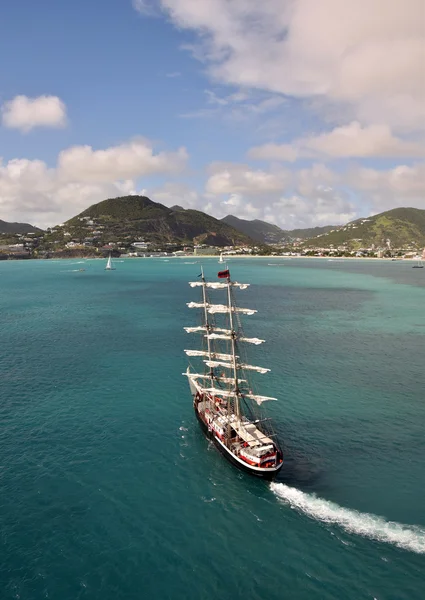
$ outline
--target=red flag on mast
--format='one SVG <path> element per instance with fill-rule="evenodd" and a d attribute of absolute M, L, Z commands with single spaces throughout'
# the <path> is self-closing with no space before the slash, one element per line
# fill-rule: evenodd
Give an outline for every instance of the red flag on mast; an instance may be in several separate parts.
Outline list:
<path fill-rule="evenodd" d="M 230 272 L 228 269 L 223 271 L 218 272 L 218 278 L 229 278 L 230 276 Z"/>

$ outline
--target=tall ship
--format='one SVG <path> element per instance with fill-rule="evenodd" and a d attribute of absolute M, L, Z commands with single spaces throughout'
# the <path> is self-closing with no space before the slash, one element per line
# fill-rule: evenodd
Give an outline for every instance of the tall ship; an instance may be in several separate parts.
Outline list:
<path fill-rule="evenodd" d="M 271 420 L 260 414 L 261 404 L 277 399 L 255 393 L 253 383 L 250 379 L 250 372 L 267 373 L 270 369 L 249 364 L 245 360 L 246 345 L 260 345 L 266 340 L 246 337 L 242 328 L 241 315 L 253 315 L 257 310 L 238 307 L 235 301 L 235 289 L 244 290 L 250 285 L 231 281 L 229 268 L 218 273 L 219 282 L 207 281 L 202 270 L 198 281 L 188 283 L 192 288 L 201 288 L 201 302 L 188 302 L 188 308 L 199 309 L 200 317 L 199 325 L 185 328 L 186 332 L 197 334 L 202 341 L 201 349 L 188 349 L 184 352 L 191 358 L 201 359 L 204 367 L 195 369 L 190 363 L 186 371 L 196 416 L 206 436 L 212 440 L 223 456 L 239 469 L 261 478 L 273 479 L 283 465 L 283 454 L 272 428 Z M 211 303 L 210 298 L 211 291 L 217 291 L 225 296 L 222 304 Z"/>

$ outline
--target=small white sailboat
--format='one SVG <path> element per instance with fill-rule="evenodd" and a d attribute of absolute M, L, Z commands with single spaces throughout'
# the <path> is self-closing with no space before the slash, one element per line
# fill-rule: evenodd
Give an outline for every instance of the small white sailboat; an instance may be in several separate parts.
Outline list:
<path fill-rule="evenodd" d="M 108 257 L 108 260 L 106 265 L 105 270 L 115 270 L 115 269 L 112 265 L 111 252 Z"/>
<path fill-rule="evenodd" d="M 224 263 L 223 255 L 224 254 L 220 253 L 219 261 L 217 262 L 221 263 Z"/>
<path fill-rule="evenodd" d="M 423 259 L 424 258 L 418 254 L 414 257 L 417 262 L 412 268 L 424 268 Z"/>

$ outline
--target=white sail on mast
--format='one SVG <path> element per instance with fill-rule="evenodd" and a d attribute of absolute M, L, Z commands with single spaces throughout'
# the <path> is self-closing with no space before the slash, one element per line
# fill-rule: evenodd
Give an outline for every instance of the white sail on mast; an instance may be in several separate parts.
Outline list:
<path fill-rule="evenodd" d="M 221 334 L 213 333 L 206 335 L 205 337 L 209 339 L 218 339 L 229 340 L 232 338 L 230 330 L 229 333 L 225 334 Z M 265 342 L 266 341 L 258 338 L 255 338 L 237 337 L 237 340 L 240 341 L 257 345 L 261 344 Z"/>
<path fill-rule="evenodd" d="M 197 357 L 207 356 L 208 357 L 211 355 L 212 358 L 215 358 L 219 360 L 232 360 L 233 356 L 229 354 L 219 353 L 212 351 L 210 353 L 206 351 L 194 350 L 184 350 L 184 351 L 188 356 Z"/>
<path fill-rule="evenodd" d="M 237 307 L 233 306 L 229 308 L 227 305 L 214 304 L 194 302 L 191 302 L 186 304 L 190 308 L 205 308 L 211 314 L 215 314 L 219 313 L 224 314 L 232 312 L 233 313 L 238 313 L 250 315 L 256 314 L 257 310 L 253 309 Z"/>
<path fill-rule="evenodd" d="M 277 398 L 264 396 L 252 394 L 244 394 L 244 398 L 249 398 L 253 400 L 259 405 L 266 401 L 277 401 Z"/>
<path fill-rule="evenodd" d="M 236 366 L 237 369 L 257 371 L 259 373 L 264 374 L 270 371 L 270 369 L 257 366 L 253 365 L 237 363 Z M 233 364 L 228 362 L 220 361 L 213 361 L 215 360 L 210 361 L 204 361 L 207 366 L 214 367 L 218 367 L 220 366 L 228 368 L 233 368 Z"/>
<path fill-rule="evenodd" d="M 196 379 L 200 379 L 201 378 L 210 380 L 211 378 L 210 374 L 206 374 L 204 373 L 202 374 L 198 373 L 186 372 L 181 375 L 184 375 L 190 378 Z M 229 383 L 234 384 L 234 377 L 214 376 L 213 378 L 215 382 L 216 381 L 223 383 Z M 237 381 L 241 382 L 246 383 L 246 379 L 240 379 Z"/>
<path fill-rule="evenodd" d="M 224 314 L 239 313 L 249 315 L 255 314 L 258 310 L 253 309 L 237 307 L 233 306 L 229 307 L 225 305 L 210 305 L 208 308 L 208 313 L 215 314 L 219 313 Z"/>
<path fill-rule="evenodd" d="M 210 374 L 206 374 L 204 373 L 202 374 L 198 373 L 186 372 L 181 375 L 183 375 L 193 379 L 206 379 L 211 380 L 211 378 Z M 234 378 L 230 377 L 214 376 L 213 380 L 221 383 L 225 383 L 234 384 Z M 242 379 L 237 380 L 241 383 L 246 383 L 247 381 L 248 380 Z"/>
<path fill-rule="evenodd" d="M 212 289 L 227 289 L 227 283 L 217 282 L 206 282 L 199 281 L 195 282 L 189 282 L 190 287 L 198 287 L 205 286 Z M 244 290 L 248 288 L 250 284 L 241 283 L 237 282 L 230 282 L 231 287 L 236 287 L 242 290 Z"/>
<path fill-rule="evenodd" d="M 251 370 L 256 371 L 262 374 L 264 374 L 271 371 L 269 370 L 271 369 L 262 367 L 246 364 L 241 364 L 237 366 L 240 369 L 247 370 Z"/>
<path fill-rule="evenodd" d="M 231 390 L 226 390 L 219 388 L 204 388 L 203 391 L 209 393 L 213 395 L 216 395 L 224 397 L 232 397 L 236 395 L 236 392 Z"/>
<path fill-rule="evenodd" d="M 253 314 L 258 311 L 254 309 L 237 307 L 233 306 L 230 309 L 227 305 L 219 304 L 215 304 L 195 302 L 190 302 L 186 304 L 190 308 L 202 308 L 206 307 L 209 313 L 213 314 L 216 313 L 221 313 L 225 314 L 226 313 L 235 312 L 249 314 Z"/>
<path fill-rule="evenodd" d="M 207 327 L 203 326 L 197 326 L 195 327 L 184 327 L 184 330 L 188 333 L 203 332 L 212 331 L 231 335 L 231 330 L 217 327 L 213 326 L 210 326 L 208 330 Z"/>

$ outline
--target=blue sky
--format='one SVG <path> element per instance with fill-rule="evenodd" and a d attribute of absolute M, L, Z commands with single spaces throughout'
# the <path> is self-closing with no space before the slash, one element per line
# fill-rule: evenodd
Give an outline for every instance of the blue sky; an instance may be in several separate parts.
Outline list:
<path fill-rule="evenodd" d="M 424 207 L 424 169 L 425 77 L 423 68 L 424 4 L 419 0 L 394 0 L 390 10 L 383 0 L 323 0 L 319 5 L 311 0 L 195 0 L 76 0 L 72 3 L 22 0 L 0 8 L 0 53 L 2 60 L 0 83 L 0 218 L 52 225 L 74 215 L 96 201 L 126 193 L 146 193 L 155 201 L 205 210 L 219 218 L 230 212 L 244 218 L 263 218 L 286 228 L 344 222 L 357 217 L 403 205 Z"/>

